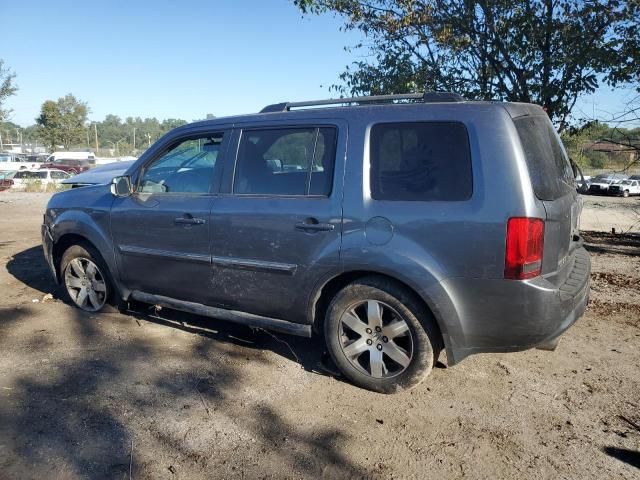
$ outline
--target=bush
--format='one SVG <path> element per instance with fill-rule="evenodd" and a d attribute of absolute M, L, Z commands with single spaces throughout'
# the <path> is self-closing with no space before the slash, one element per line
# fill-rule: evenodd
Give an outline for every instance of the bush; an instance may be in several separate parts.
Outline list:
<path fill-rule="evenodd" d="M 595 151 L 585 151 L 585 155 L 588 161 L 589 166 L 593 168 L 603 168 L 609 163 L 609 159 L 607 155 L 603 152 Z"/>

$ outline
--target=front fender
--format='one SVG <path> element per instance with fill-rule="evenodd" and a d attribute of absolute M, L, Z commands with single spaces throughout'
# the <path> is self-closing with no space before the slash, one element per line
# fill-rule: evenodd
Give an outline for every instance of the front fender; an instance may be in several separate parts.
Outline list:
<path fill-rule="evenodd" d="M 84 238 L 96 248 L 105 262 L 116 288 L 121 292 L 120 283 L 115 266 L 115 254 L 111 239 L 110 212 L 113 199 L 107 188 L 103 187 L 85 187 L 64 192 L 64 196 L 54 195 L 46 209 L 45 219 L 54 247 L 58 244 L 68 235 L 75 235 Z M 71 208 L 67 205 L 76 205 Z"/>

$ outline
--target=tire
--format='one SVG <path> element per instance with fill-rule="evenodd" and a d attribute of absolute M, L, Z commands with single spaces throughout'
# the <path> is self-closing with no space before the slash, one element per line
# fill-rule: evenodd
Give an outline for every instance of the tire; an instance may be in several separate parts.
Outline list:
<path fill-rule="evenodd" d="M 114 296 L 114 288 L 106 265 L 99 254 L 92 246 L 76 244 L 69 247 L 63 254 L 60 265 L 60 271 L 61 279 L 68 297 L 74 305 L 82 310 L 94 313 L 108 309 L 109 303 Z"/>
<path fill-rule="evenodd" d="M 348 285 L 336 294 L 328 308 L 324 325 L 324 334 L 328 350 L 333 360 L 345 377 L 359 387 L 381 393 L 394 393 L 415 387 L 430 373 L 441 351 L 442 339 L 434 319 L 424 304 L 411 292 L 391 280 L 378 277 L 366 277 Z"/>
<path fill-rule="evenodd" d="M 628 190 L 624 190 L 623 193 L 623 197 L 629 197 L 629 192 Z"/>

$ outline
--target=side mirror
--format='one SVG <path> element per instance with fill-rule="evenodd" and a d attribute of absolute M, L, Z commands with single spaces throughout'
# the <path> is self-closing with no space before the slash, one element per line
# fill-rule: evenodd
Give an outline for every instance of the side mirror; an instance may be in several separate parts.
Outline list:
<path fill-rule="evenodd" d="M 119 197 L 126 197 L 131 195 L 133 190 L 132 188 L 131 179 L 129 176 L 118 176 L 113 179 L 111 183 L 111 192 L 114 196 Z"/>

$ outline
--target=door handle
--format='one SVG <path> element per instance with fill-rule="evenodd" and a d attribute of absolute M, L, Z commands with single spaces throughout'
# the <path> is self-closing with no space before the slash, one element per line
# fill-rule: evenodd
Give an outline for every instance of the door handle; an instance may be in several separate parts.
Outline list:
<path fill-rule="evenodd" d="M 295 229 L 303 231 L 311 231 L 315 232 L 322 231 L 330 231 L 335 229 L 335 225 L 328 223 L 314 223 L 300 222 L 295 224 Z"/>
<path fill-rule="evenodd" d="M 183 217 L 179 217 L 174 219 L 174 223 L 176 224 L 187 225 L 201 225 L 206 223 L 206 219 L 192 217 L 191 215 L 186 215 Z"/>

